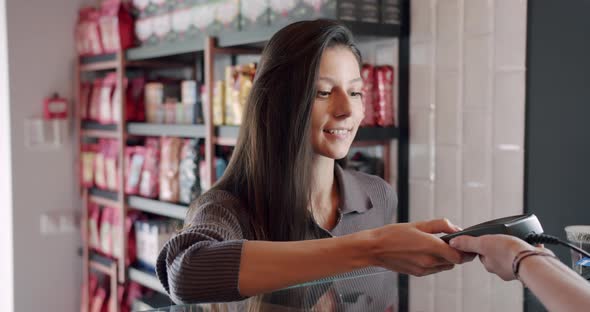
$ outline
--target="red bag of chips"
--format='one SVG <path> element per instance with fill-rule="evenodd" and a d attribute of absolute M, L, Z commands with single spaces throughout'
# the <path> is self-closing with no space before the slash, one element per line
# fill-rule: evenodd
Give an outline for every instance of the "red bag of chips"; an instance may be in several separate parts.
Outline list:
<path fill-rule="evenodd" d="M 89 247 L 95 250 L 100 250 L 100 237 L 99 233 L 100 223 L 101 218 L 100 217 L 100 209 L 98 205 L 94 203 L 89 203 L 88 208 L 88 213 L 89 217 L 88 224 L 88 231 Z"/>
<path fill-rule="evenodd" d="M 107 189 L 106 168 L 105 158 L 108 153 L 109 143 L 108 145 L 108 140 L 102 138 L 99 142 L 99 149 L 95 156 L 94 176 L 95 184 L 98 188 L 103 189 Z"/>
<path fill-rule="evenodd" d="M 112 105 L 111 109 L 112 113 L 112 123 L 121 123 L 121 110 L 120 108 L 122 104 L 121 97 L 120 98 L 121 92 L 120 93 L 121 86 L 117 83 L 115 84 L 114 90 L 112 94 L 111 105 Z M 128 81 L 126 77 L 123 81 L 122 94 L 127 98 Z M 126 103 L 126 120 L 129 120 L 129 116 L 127 116 L 128 112 L 128 107 L 130 103 Z"/>
<path fill-rule="evenodd" d="M 104 312 L 108 311 L 108 294 L 104 287 L 101 286 L 100 285 L 94 294 L 90 309 L 91 312 Z"/>
<path fill-rule="evenodd" d="M 113 99 L 113 92 L 115 88 L 117 81 L 117 77 L 116 73 L 109 73 L 102 82 L 102 86 L 100 90 L 99 118 L 98 121 L 102 124 L 111 124 L 114 122 L 113 105 L 112 101 Z"/>
<path fill-rule="evenodd" d="M 81 149 L 82 149 L 80 156 L 81 162 L 81 168 L 80 172 L 81 178 L 81 186 L 88 188 L 94 186 L 94 174 L 95 166 L 94 168 L 95 161 L 95 157 L 98 149 L 98 145 L 83 145 Z"/>
<path fill-rule="evenodd" d="M 136 234 L 134 227 L 135 222 L 138 220 L 142 220 L 146 219 L 144 215 L 136 211 L 128 212 L 125 223 L 125 234 L 127 237 L 126 265 L 129 265 L 135 262 L 137 258 L 137 242 L 135 234 Z"/>
<path fill-rule="evenodd" d="M 361 70 L 361 76 L 363 80 L 363 95 L 364 117 L 361 123 L 361 126 L 376 126 L 375 113 L 375 96 L 374 83 L 375 71 L 373 66 L 368 64 L 364 64 Z"/>
<path fill-rule="evenodd" d="M 150 290 L 144 290 L 144 288 L 139 284 L 135 282 L 130 281 L 127 285 L 125 304 L 131 307 L 136 300 L 144 296 L 144 294 L 153 292 Z"/>
<path fill-rule="evenodd" d="M 129 121 L 145 122 L 144 88 L 146 83 L 144 77 L 139 78 L 135 78 L 130 81 L 130 86 L 127 90 L 127 103 L 126 119 Z"/>
<path fill-rule="evenodd" d="M 89 83 L 83 83 L 81 84 L 79 104 L 80 116 L 81 120 L 88 120 L 89 118 L 89 105 L 91 97 L 92 85 Z"/>
<path fill-rule="evenodd" d="M 123 4 L 121 0 L 104 0 L 102 3 L 99 22 L 104 50 L 107 53 L 112 53 L 126 49 L 132 46 L 133 42 L 134 26 L 133 19 L 128 8 L 127 4 Z"/>
<path fill-rule="evenodd" d="M 88 119 L 95 121 L 100 121 L 100 108 L 101 96 L 102 84 L 103 80 L 98 78 L 93 81 L 92 86 L 91 96 L 88 111 Z"/>
<path fill-rule="evenodd" d="M 124 236 L 127 237 L 127 248 L 125 251 L 125 263 L 127 267 L 136 261 L 137 254 L 135 234 L 133 227 L 135 221 L 143 218 L 142 214 L 136 211 L 129 211 L 125 218 L 124 229 L 123 233 L 121 229 L 121 216 L 119 210 L 113 208 L 111 213 L 112 215 L 112 225 L 111 229 L 112 237 L 112 256 L 118 259 L 122 256 L 122 242 L 121 238 Z"/>
<path fill-rule="evenodd" d="M 394 70 L 392 66 L 381 66 L 376 68 L 377 100 L 375 104 L 376 118 L 376 123 L 380 126 L 393 126 L 394 124 L 393 92 Z"/>
<path fill-rule="evenodd" d="M 101 37 L 99 29 L 98 22 L 100 15 L 99 11 L 92 7 L 87 7 L 80 10 L 78 20 L 75 31 L 76 45 L 78 54 L 82 56 L 102 54 L 103 50 Z"/>
<path fill-rule="evenodd" d="M 126 147 L 125 155 L 126 161 L 126 174 L 125 193 L 128 195 L 137 195 L 139 192 L 139 188 L 142 171 L 145 161 L 146 151 L 145 147 L 141 146 L 137 146 L 135 147 Z"/>
<path fill-rule="evenodd" d="M 160 150 L 160 140 L 157 138 L 147 138 L 146 142 L 145 161 L 142 172 L 140 182 L 139 194 L 144 197 L 151 198 L 157 198 L 159 194 L 159 172 Z"/>
<path fill-rule="evenodd" d="M 172 202 L 178 202 L 179 198 L 179 180 L 178 173 L 179 175 L 180 150 L 182 146 L 182 139 L 175 137 L 164 137 L 161 141 L 162 147 L 161 152 L 160 175 L 160 192 L 159 196 L 160 200 Z"/>
<path fill-rule="evenodd" d="M 101 215 L 100 228 L 100 251 L 108 256 L 113 256 L 113 237 L 112 232 L 113 234 L 114 216 L 114 212 L 115 214 L 114 208 L 108 207 L 104 207 Z"/>
<path fill-rule="evenodd" d="M 105 173 L 107 185 L 107 190 L 117 191 L 119 187 L 118 164 L 118 156 L 119 148 L 116 140 L 108 140 L 107 143 L 107 153 L 105 157 Z"/>

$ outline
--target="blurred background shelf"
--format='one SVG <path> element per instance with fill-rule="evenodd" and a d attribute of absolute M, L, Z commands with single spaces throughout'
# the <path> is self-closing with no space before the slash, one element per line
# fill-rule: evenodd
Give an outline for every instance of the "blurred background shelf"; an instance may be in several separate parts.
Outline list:
<path fill-rule="evenodd" d="M 115 139 L 119 137 L 117 131 L 118 127 L 114 124 L 110 125 L 104 125 L 97 122 L 87 121 L 83 121 L 81 124 L 81 134 L 83 137 L 106 138 L 111 138 Z"/>
<path fill-rule="evenodd" d="M 99 254 L 93 251 L 90 251 L 89 256 L 89 262 L 90 268 L 101 273 L 108 275 L 114 273 L 114 265 L 116 265 L 116 261 L 112 259 L 105 256 Z"/>
<path fill-rule="evenodd" d="M 153 199 L 149 199 L 137 196 L 128 196 L 127 203 L 129 207 L 133 209 L 157 215 L 162 216 L 183 220 L 188 212 L 188 206 L 170 203 L 157 200 Z"/>
<path fill-rule="evenodd" d="M 135 300 L 132 307 L 132 311 L 143 311 L 157 309 L 166 307 L 171 306 L 174 304 L 168 297 L 158 292 L 153 293 L 145 296 L 139 299 Z"/>
<path fill-rule="evenodd" d="M 108 200 L 114 201 L 118 201 L 118 196 L 117 192 L 104 190 L 96 188 L 90 188 L 89 191 L 89 196 L 92 196 L 102 198 Z"/>
<path fill-rule="evenodd" d="M 171 136 L 189 138 L 204 138 L 206 134 L 206 130 L 204 125 L 196 124 L 160 124 L 138 123 L 127 123 L 127 130 L 128 134 L 142 136 Z"/>
<path fill-rule="evenodd" d="M 92 56 L 84 56 L 80 57 L 80 71 L 85 72 L 97 71 L 104 70 L 115 70 L 117 67 L 117 63 L 116 58 L 117 54 L 113 53 L 109 53 L 111 54 L 107 54 Z"/>
<path fill-rule="evenodd" d="M 129 61 L 136 61 L 175 56 L 186 54 L 203 52 L 205 49 L 205 38 L 197 37 L 191 40 L 133 48 L 126 50 L 126 59 Z M 284 26 L 268 26 L 246 31 L 222 31 L 218 36 L 218 47 L 223 48 L 245 46 L 251 46 L 260 47 Z M 340 21 L 345 25 L 360 39 L 375 38 L 392 38 L 399 37 L 400 33 L 400 25 L 380 24 L 362 22 Z"/>
<path fill-rule="evenodd" d="M 162 294 L 167 295 L 163 287 L 162 287 L 155 274 L 155 272 L 151 272 L 147 270 L 133 267 L 128 268 L 128 276 L 130 280 L 136 282 L 141 285 L 148 288 L 155 290 Z"/>
<path fill-rule="evenodd" d="M 362 141 L 381 141 L 397 139 L 399 138 L 399 129 L 396 127 L 360 127 L 355 138 L 355 142 Z"/>

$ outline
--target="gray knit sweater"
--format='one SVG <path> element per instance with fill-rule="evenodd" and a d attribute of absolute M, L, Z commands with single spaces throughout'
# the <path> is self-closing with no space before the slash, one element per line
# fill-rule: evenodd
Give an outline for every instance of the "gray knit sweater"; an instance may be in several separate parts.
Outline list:
<path fill-rule="evenodd" d="M 243 242 L 255 238 L 240 202 L 233 194 L 222 191 L 210 191 L 201 196 L 190 205 L 196 212 L 187 218 L 186 223 L 191 225 L 172 237 L 163 248 L 158 257 L 156 271 L 159 280 L 174 302 L 179 303 L 233 301 L 244 299 L 238 289 L 238 280 Z M 397 202 L 397 198 L 392 187 L 378 177 L 354 171 L 344 170 L 336 164 L 335 171 L 335 178 L 339 186 L 341 196 L 340 221 L 331 231 L 322 230 L 326 237 L 339 236 L 392 223 Z"/>

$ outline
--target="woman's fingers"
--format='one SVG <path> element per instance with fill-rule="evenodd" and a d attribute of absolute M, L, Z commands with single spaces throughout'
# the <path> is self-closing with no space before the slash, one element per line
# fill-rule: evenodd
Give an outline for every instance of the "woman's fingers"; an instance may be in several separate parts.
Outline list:
<path fill-rule="evenodd" d="M 464 262 L 462 253 L 453 248 L 450 247 L 445 243 L 441 241 L 441 242 L 440 246 L 434 251 L 437 252 L 437 256 L 438 256 L 444 259 L 450 263 L 456 264 L 460 264 Z"/>
<path fill-rule="evenodd" d="M 481 246 L 478 238 L 464 235 L 457 237 L 452 239 L 449 243 L 450 246 L 461 251 L 471 253 L 481 254 Z"/>
<path fill-rule="evenodd" d="M 433 234 L 444 233 L 454 233 L 461 230 L 461 228 L 453 224 L 447 219 L 443 218 L 444 219 L 440 219 L 424 222 L 420 222 L 415 225 L 420 230 L 424 232 Z"/>

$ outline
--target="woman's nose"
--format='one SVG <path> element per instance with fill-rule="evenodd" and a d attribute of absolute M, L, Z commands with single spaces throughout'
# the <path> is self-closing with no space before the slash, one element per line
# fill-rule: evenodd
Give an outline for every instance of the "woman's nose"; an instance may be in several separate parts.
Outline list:
<path fill-rule="evenodd" d="M 352 105 L 351 100 L 349 96 L 346 92 L 342 91 L 336 91 L 331 104 L 332 110 L 332 114 L 336 117 L 342 118 L 343 117 L 348 117 L 352 115 Z"/>

